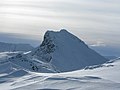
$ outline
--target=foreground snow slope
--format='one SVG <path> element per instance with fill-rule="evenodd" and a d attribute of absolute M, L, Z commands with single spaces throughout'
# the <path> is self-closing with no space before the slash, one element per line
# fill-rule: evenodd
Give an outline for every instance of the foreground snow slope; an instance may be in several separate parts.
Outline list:
<path fill-rule="evenodd" d="M 55 66 L 57 70 L 61 72 L 70 71 L 81 69 L 87 66 L 101 64 L 107 61 L 107 59 L 97 53 L 93 50 L 88 47 L 84 42 L 72 34 L 67 31 L 63 29 L 62 30 L 57 32 L 51 31 L 47 31 L 44 36 L 44 39 L 41 45 L 33 51 L 32 50 L 31 54 L 33 57 L 38 59 L 44 62 L 49 63 L 50 63 Z"/>
<path fill-rule="evenodd" d="M 9 68 L 11 66 L 9 66 L 10 64 L 7 65 L 3 64 L 0 65 L 0 89 L 5 90 L 41 90 L 39 89 L 46 90 L 60 90 L 58 89 L 67 90 L 120 90 L 120 76 L 119 78 L 120 72 L 120 59 L 117 59 L 117 60 L 106 63 L 96 68 L 89 69 L 89 68 L 85 70 L 86 69 L 71 72 L 63 73 L 55 73 L 57 74 L 49 73 L 37 73 L 28 71 L 20 67 L 16 66 Z M 3 71 L 1 67 L 5 68 L 3 69 Z M 8 72 L 9 71 L 11 72 Z"/>

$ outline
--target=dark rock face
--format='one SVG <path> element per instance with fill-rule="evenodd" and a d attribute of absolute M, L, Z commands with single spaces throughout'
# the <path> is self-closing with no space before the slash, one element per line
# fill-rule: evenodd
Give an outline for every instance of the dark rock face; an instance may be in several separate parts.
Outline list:
<path fill-rule="evenodd" d="M 43 53 L 49 53 L 49 54 L 55 51 L 55 45 L 48 32 L 47 32 L 44 37 L 44 39 L 41 45 L 40 46 L 41 50 L 45 52 Z"/>
<path fill-rule="evenodd" d="M 52 59 L 52 54 L 55 50 L 56 47 L 54 43 L 54 39 L 53 41 L 51 37 L 50 38 L 50 33 L 48 32 L 46 32 L 44 36 L 44 39 L 42 43 L 39 47 L 37 47 L 35 51 L 31 52 L 33 53 L 32 56 L 34 56 L 40 59 L 41 61 L 49 63 Z"/>

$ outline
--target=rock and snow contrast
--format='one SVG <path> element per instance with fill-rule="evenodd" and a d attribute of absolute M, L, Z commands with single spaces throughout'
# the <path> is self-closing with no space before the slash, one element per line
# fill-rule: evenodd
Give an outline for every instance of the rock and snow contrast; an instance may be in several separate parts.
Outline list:
<path fill-rule="evenodd" d="M 72 34 L 67 31 L 63 29 L 62 30 L 57 32 L 51 31 L 47 31 L 44 36 L 44 39 L 41 45 L 34 49 L 31 49 L 31 51 L 23 52 L 19 51 L 21 50 L 16 50 L 13 52 L 1 52 L 0 55 L 0 88 L 3 90 L 42 90 L 73 90 L 119 90 L 120 88 L 120 76 L 119 78 L 120 72 L 120 58 L 115 59 L 110 61 L 102 56 L 98 54 L 98 53 L 91 49 L 81 40 Z"/>
<path fill-rule="evenodd" d="M 60 71 L 61 72 L 71 71 L 81 69 L 87 66 L 95 65 L 97 64 L 101 64 L 107 61 L 107 59 L 106 59 L 88 47 L 83 41 L 79 39 L 75 36 L 67 31 L 63 29 L 62 30 L 57 32 L 51 31 L 47 31 L 45 34 L 44 39 L 42 43 L 36 50 L 32 52 L 32 55 L 42 61 L 48 63 L 50 63 L 56 67 L 56 69 Z"/>
<path fill-rule="evenodd" d="M 77 38 L 77 37 L 65 30 L 62 30 L 58 32 L 51 31 L 47 31 L 44 36 L 44 39 L 41 45 L 34 49 L 30 52 L 26 53 L 17 53 L 19 54 L 10 58 L 9 57 L 9 62 L 10 61 L 13 63 L 23 67 L 24 68 L 31 71 L 46 73 L 51 72 L 65 72 L 82 69 L 88 66 L 96 65 L 105 63 L 108 60 L 91 49 L 81 40 Z"/>

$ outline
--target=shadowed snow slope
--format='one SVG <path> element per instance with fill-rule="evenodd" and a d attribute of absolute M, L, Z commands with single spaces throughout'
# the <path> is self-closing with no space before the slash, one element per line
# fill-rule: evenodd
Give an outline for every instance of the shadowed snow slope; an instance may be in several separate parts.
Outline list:
<path fill-rule="evenodd" d="M 84 42 L 72 34 L 67 31 L 63 29 L 61 31 L 57 32 L 51 31 L 47 31 L 45 34 L 44 39 L 41 45 L 37 48 L 31 54 L 35 57 L 44 62 L 50 63 L 56 67 L 57 69 L 58 70 L 62 72 L 71 71 L 81 69 L 87 66 L 95 65 L 100 64 L 101 64 L 107 61 L 104 57 L 100 55 L 93 50 L 88 47 Z"/>

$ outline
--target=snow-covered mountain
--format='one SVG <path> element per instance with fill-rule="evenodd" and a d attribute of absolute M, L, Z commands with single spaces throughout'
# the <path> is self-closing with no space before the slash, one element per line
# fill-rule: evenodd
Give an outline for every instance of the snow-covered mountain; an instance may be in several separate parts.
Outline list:
<path fill-rule="evenodd" d="M 17 55 L 10 58 L 8 60 L 13 63 L 26 69 L 31 71 L 47 73 L 50 72 L 65 72 L 77 70 L 82 69 L 88 66 L 96 65 L 105 63 L 107 60 L 107 59 L 97 53 L 93 50 L 88 47 L 84 42 L 72 34 L 67 31 L 63 29 L 62 30 L 57 32 L 53 31 L 47 31 L 44 36 L 44 39 L 41 45 L 38 47 L 34 49 L 30 52 L 24 53 L 18 53 Z"/>
<path fill-rule="evenodd" d="M 66 30 L 62 29 L 62 30 L 57 32 L 51 31 L 47 31 L 44 36 L 44 40 L 43 40 L 42 44 L 33 51 L 32 50 L 31 55 L 43 62 L 48 63 L 50 63 L 56 67 L 60 72 L 71 71 L 81 69 L 87 66 L 95 65 L 97 64 L 101 64 L 107 61 L 107 59 L 97 53 L 93 50 L 88 47 L 84 42 L 72 34 L 70 33 Z"/>
<path fill-rule="evenodd" d="M 31 45 L 27 44 L 16 44 L 8 43 L 0 42 L 0 52 L 4 52 L 8 51 L 6 52 L 10 51 L 9 52 L 22 51 L 29 51 L 33 49 L 33 47 Z"/>

